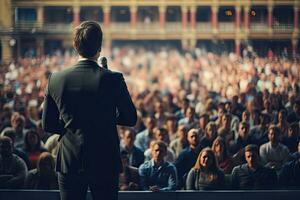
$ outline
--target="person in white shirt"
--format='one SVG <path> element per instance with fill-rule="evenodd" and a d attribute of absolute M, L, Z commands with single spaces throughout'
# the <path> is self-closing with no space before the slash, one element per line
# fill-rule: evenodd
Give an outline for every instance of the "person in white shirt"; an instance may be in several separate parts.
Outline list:
<path fill-rule="evenodd" d="M 268 136 L 269 142 L 268 142 L 264 144 L 260 147 L 260 155 L 262 163 L 267 167 L 274 169 L 278 172 L 282 167 L 288 160 L 290 156 L 290 153 L 287 147 L 279 142 L 280 136 L 280 129 L 275 125 L 271 125 L 268 130 Z"/>

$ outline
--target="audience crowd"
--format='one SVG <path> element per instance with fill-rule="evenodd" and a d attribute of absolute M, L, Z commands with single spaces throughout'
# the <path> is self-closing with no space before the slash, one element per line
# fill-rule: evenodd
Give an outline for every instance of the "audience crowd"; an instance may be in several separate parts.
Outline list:
<path fill-rule="evenodd" d="M 270 189 L 300 189 L 300 61 L 277 57 L 268 58 L 254 57 L 238 57 L 234 54 L 216 55 L 201 49 L 190 51 L 181 51 L 170 48 L 155 48 L 151 50 L 137 46 L 113 47 L 112 51 L 103 53 L 108 59 L 109 69 L 120 71 L 124 74 L 131 95 L 138 112 L 138 123 L 132 128 L 118 126 L 120 141 L 120 152 L 124 169 L 119 178 L 119 190 L 173 191 L 178 190 Z M 22 58 L 8 64 L 0 64 L 0 189 L 58 189 L 57 176 L 55 169 L 55 159 L 58 149 L 59 133 L 45 133 L 40 125 L 44 94 L 49 74 L 71 66 L 77 61 L 78 57 L 68 54 L 56 54 L 39 58 Z M 101 152 L 95 152 L 99 157 L 94 159 L 101 159 Z"/>

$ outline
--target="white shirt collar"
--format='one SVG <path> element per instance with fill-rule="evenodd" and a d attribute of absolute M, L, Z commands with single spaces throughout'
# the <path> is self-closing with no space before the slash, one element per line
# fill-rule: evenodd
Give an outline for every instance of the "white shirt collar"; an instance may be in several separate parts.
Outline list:
<path fill-rule="evenodd" d="M 88 61 L 86 60 L 91 61 L 92 61 L 98 64 L 96 60 L 85 58 L 81 57 L 78 59 L 78 63 L 80 61 Z"/>

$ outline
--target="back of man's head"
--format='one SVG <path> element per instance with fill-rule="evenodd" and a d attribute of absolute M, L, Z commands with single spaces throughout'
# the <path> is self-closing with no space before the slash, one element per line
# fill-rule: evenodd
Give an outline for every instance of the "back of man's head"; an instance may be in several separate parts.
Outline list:
<path fill-rule="evenodd" d="M 77 28 L 76 26 L 73 42 L 74 47 L 79 54 L 81 56 L 85 58 L 92 58 L 101 50 L 102 42 L 102 38 L 103 36 L 102 31 L 100 26 L 97 22 L 91 21 L 86 21 L 81 23 Z"/>

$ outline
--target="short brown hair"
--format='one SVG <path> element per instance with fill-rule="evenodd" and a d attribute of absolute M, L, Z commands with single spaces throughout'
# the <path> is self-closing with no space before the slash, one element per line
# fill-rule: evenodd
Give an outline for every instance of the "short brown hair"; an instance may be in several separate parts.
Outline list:
<path fill-rule="evenodd" d="M 258 146 L 253 144 L 250 144 L 245 147 L 245 152 L 250 152 L 254 153 L 259 154 L 259 151 Z"/>
<path fill-rule="evenodd" d="M 279 135 L 280 135 L 281 130 L 280 129 L 277 125 L 273 124 L 269 126 L 268 130 L 270 133 L 270 130 L 273 130 L 274 134 Z"/>
<path fill-rule="evenodd" d="M 153 141 L 153 145 L 152 143 L 153 147 L 156 145 L 158 145 L 160 149 L 161 149 L 165 152 L 167 152 L 167 144 L 164 142 L 162 141 L 156 141 L 158 140 Z"/>
<path fill-rule="evenodd" d="M 85 21 L 75 28 L 75 30 L 73 42 L 74 47 L 78 53 L 82 56 L 86 58 L 90 58 L 96 55 L 97 52 L 101 50 L 103 33 L 102 32 L 100 25 L 96 22 L 92 21 Z"/>

